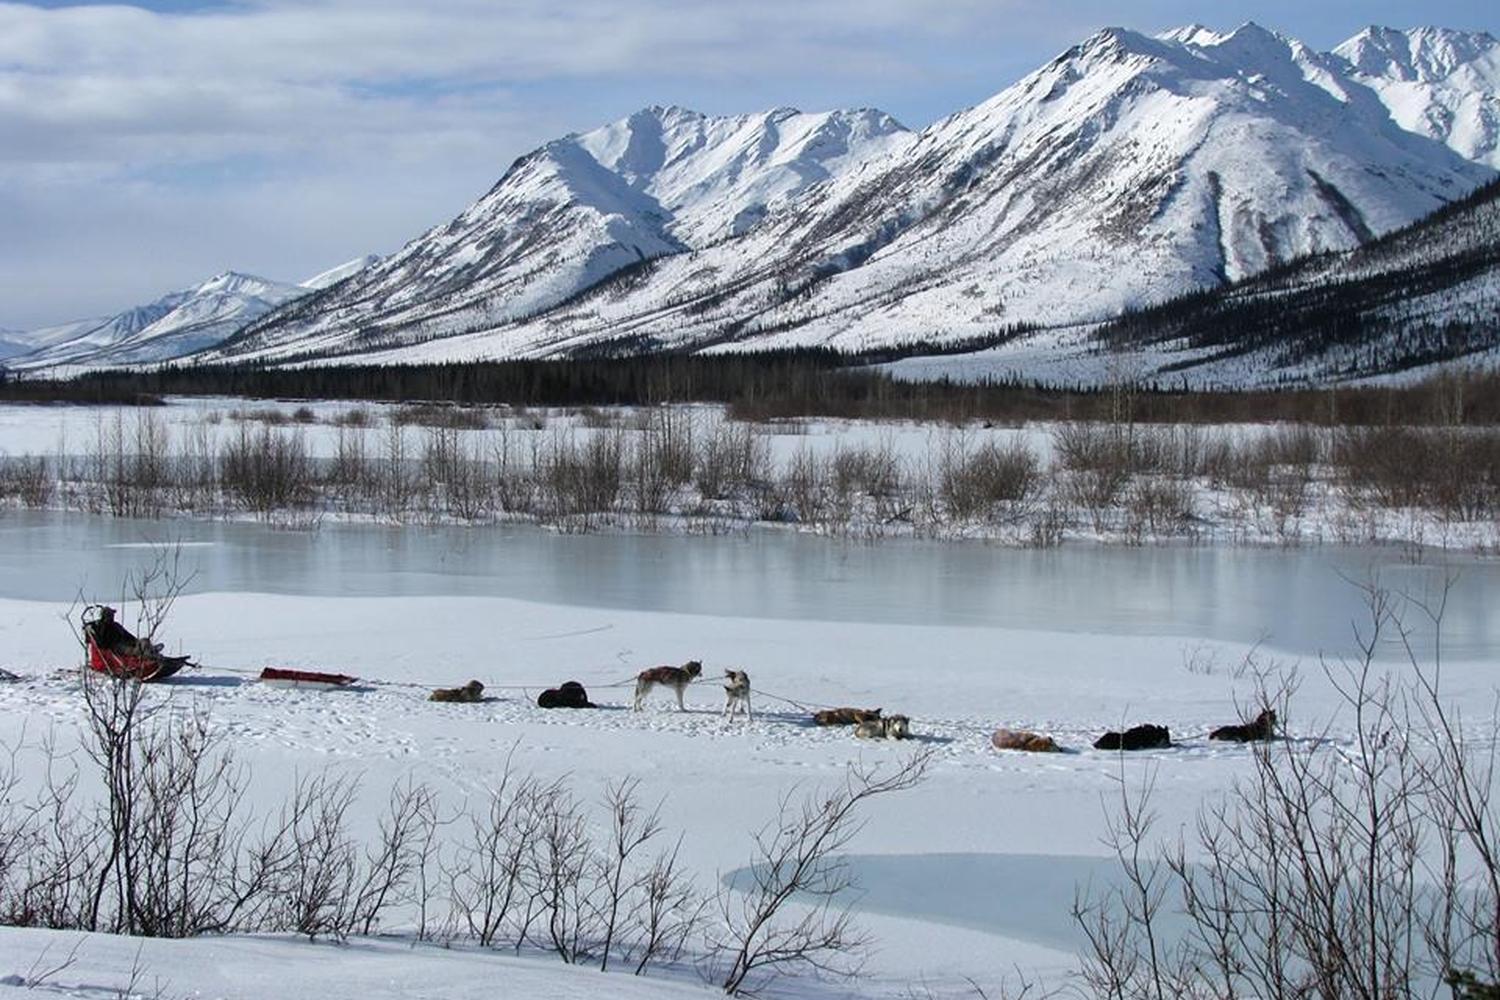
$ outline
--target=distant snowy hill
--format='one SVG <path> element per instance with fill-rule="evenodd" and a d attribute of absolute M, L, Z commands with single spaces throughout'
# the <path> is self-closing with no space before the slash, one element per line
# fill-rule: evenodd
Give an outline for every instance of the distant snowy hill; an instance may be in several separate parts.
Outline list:
<path fill-rule="evenodd" d="M 150 303 L 130 308 L 114 315 L 80 320 L 25 332 L 18 339 L 27 350 L 11 361 L 13 367 L 24 368 L 45 366 L 49 358 L 86 358 L 135 336 L 141 331 L 169 314 L 192 294 L 190 290 L 169 293 Z"/>
<path fill-rule="evenodd" d="M 1251 23 L 1223 35 L 1195 26 L 1152 37 L 1121 29 L 1104 30 L 984 103 L 912 133 L 873 110 L 810 115 L 787 111 L 718 119 L 674 108 L 652 108 L 593 132 L 558 140 L 523 158 L 474 207 L 339 287 L 287 306 L 248 327 L 206 358 L 314 359 L 356 356 L 374 362 L 825 344 L 847 349 L 952 343 L 1025 326 L 1081 324 L 1250 276 L 1305 254 L 1347 250 L 1435 211 L 1494 176 L 1496 44 L 1489 36 L 1430 29 L 1396 32 L 1373 28 L 1328 54 Z"/>
<path fill-rule="evenodd" d="M 24 340 L 25 334 L 21 331 L 16 331 L 0 329 L 0 361 L 12 356 L 20 354 L 31 349 L 29 344 Z"/>
<path fill-rule="evenodd" d="M 214 347 L 248 323 L 301 296 L 337 283 L 380 260 L 374 256 L 355 259 L 295 285 L 230 271 L 214 277 L 192 289 L 170 293 L 156 301 L 113 315 L 12 335 L 14 349 L 6 364 L 18 370 L 132 366 L 173 360 Z"/>

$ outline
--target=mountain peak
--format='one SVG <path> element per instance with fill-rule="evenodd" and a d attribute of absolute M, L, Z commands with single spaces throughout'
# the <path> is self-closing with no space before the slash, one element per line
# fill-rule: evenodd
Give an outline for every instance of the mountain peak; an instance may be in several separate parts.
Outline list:
<path fill-rule="evenodd" d="M 192 292 L 193 296 L 221 294 L 238 294 L 255 295 L 279 284 L 261 277 L 232 270 L 227 270 L 216 275 L 200 285 Z"/>
<path fill-rule="evenodd" d="M 1435 82 L 1448 78 L 1465 66 L 1489 58 L 1492 62 L 1500 53 L 1500 43 L 1490 33 L 1483 31 L 1472 32 L 1428 26 L 1405 29 L 1371 25 L 1335 49 L 1334 53 L 1347 61 L 1356 72 L 1366 76 L 1400 81 Z"/>
<path fill-rule="evenodd" d="M 1217 44 L 1223 40 L 1224 35 L 1199 23 L 1192 23 L 1163 32 L 1156 36 L 1159 40 L 1187 45 L 1207 46 Z"/>

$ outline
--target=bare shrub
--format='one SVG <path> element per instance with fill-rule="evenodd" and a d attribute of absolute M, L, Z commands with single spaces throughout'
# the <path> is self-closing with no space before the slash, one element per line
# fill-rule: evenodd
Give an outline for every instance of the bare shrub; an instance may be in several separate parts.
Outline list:
<path fill-rule="evenodd" d="M 1118 470 L 1128 473 L 1132 468 L 1131 436 L 1127 428 L 1119 425 L 1109 425 L 1078 421 L 1071 421 L 1058 424 L 1053 431 L 1054 450 L 1063 469 L 1076 472 L 1105 469 L 1113 471 Z"/>
<path fill-rule="evenodd" d="M 945 448 L 941 456 L 939 468 L 941 500 L 951 517 L 962 520 L 977 518 L 999 521 L 1015 521 L 1027 514 L 1041 492 L 1042 482 L 1039 458 L 1022 440 L 1003 445 L 989 440 L 972 452 L 959 448 Z"/>
<path fill-rule="evenodd" d="M 1153 848 L 1149 773 L 1138 792 L 1124 792 L 1110 832 L 1123 877 L 1119 887 L 1075 904 L 1075 918 L 1089 939 L 1082 978 L 1091 995 L 1115 997 L 1400 997 L 1431 994 L 1444 982 L 1458 995 L 1480 995 L 1500 978 L 1500 856 L 1497 852 L 1493 751 L 1470 740 L 1440 688 L 1441 662 L 1437 649 L 1426 663 L 1414 650 L 1392 595 L 1372 583 L 1364 588 L 1370 619 L 1356 635 L 1357 655 L 1322 667 L 1340 698 L 1351 737 L 1290 738 L 1251 747 L 1252 775 L 1200 812 L 1192 852 L 1182 843 Z M 1406 650 L 1410 677 L 1403 682 L 1375 665 L 1375 650 L 1394 639 Z M 1441 632 L 1442 600 L 1435 605 L 1415 604 Z M 1170 931 L 1161 917 L 1170 908 L 1180 913 L 1186 927 Z M 1286 700 L 1274 689 L 1262 695 L 1286 715 Z"/>
<path fill-rule="evenodd" d="M 853 924 L 849 909 L 836 906 L 834 898 L 850 889 L 854 881 L 840 856 L 861 828 L 858 811 L 872 797 L 913 787 L 922 780 L 932 757 L 920 752 L 888 772 L 861 763 L 849 766 L 842 786 L 823 794 L 810 794 L 799 801 L 783 799 L 779 818 L 756 835 L 748 886 L 721 890 L 718 900 L 723 925 L 710 949 L 726 965 L 721 986 L 730 996 L 755 991 L 781 975 L 798 967 L 852 975 L 867 939 Z"/>
<path fill-rule="evenodd" d="M 181 436 L 171 458 L 168 491 L 169 502 L 176 511 L 201 512 L 217 507 L 218 491 L 217 457 L 208 424 L 199 421 Z"/>
<path fill-rule="evenodd" d="M 375 497 L 375 481 L 365 432 L 361 425 L 339 423 L 335 433 L 334 454 L 325 467 L 323 482 L 324 488 L 332 493 L 334 499 L 347 509 L 352 504 L 368 505 Z"/>
<path fill-rule="evenodd" d="M 1231 481 L 1240 467 L 1239 452 L 1233 433 L 1229 430 L 1217 428 L 1205 433 L 1197 448 L 1198 455 L 1196 467 L 1182 470 L 1184 475 L 1200 475 L 1207 478 L 1211 486 L 1219 489 Z"/>
<path fill-rule="evenodd" d="M 527 841 L 523 864 L 523 878 L 530 892 L 529 905 L 542 926 L 546 945 L 565 963 L 575 963 L 589 959 L 589 943 L 599 931 L 600 915 L 590 894 L 590 864 L 593 847 L 588 834 L 587 817 L 567 786 L 558 785 L 541 806 L 533 837 Z"/>
<path fill-rule="evenodd" d="M 1162 536 L 1182 534 L 1191 530 L 1195 517 L 1193 493 L 1190 485 L 1177 479 L 1152 477 L 1134 480 L 1126 497 L 1127 535 L 1138 543 L 1145 535 Z"/>
<path fill-rule="evenodd" d="M 1429 506 L 1447 516 L 1467 520 L 1477 520 L 1500 513 L 1500 433 L 1490 429 L 1473 429 L 1454 426 L 1433 434 L 1439 458 L 1434 470 L 1436 474 L 1428 496 Z"/>
<path fill-rule="evenodd" d="M 1123 466 L 1105 466 L 1081 470 L 1070 475 L 1065 481 L 1065 494 L 1071 503 L 1088 514 L 1094 530 L 1102 534 L 1108 526 L 1110 513 L 1118 506 L 1130 476 Z"/>
<path fill-rule="evenodd" d="M 315 939 L 320 936 L 345 937 L 349 932 L 356 917 L 353 906 L 359 880 L 357 847 L 348 829 L 347 814 L 357 790 L 356 781 L 326 773 L 299 779 L 278 827 L 285 840 L 277 845 L 284 859 L 277 874 L 272 925 Z"/>
<path fill-rule="evenodd" d="M 1335 440 L 1332 457 L 1343 485 L 1354 496 L 1388 508 L 1427 508 L 1449 517 L 1480 519 L 1500 509 L 1500 432 L 1452 426 L 1444 428 L 1388 427 L 1358 427 L 1342 429 Z"/>
<path fill-rule="evenodd" d="M 1408 427 L 1355 427 L 1342 429 L 1335 440 L 1333 456 L 1345 488 L 1384 507 L 1408 507 L 1421 505 L 1425 488 L 1432 478 L 1431 465 L 1433 456 L 1420 430 Z"/>
<path fill-rule="evenodd" d="M 284 430 L 265 425 L 253 430 L 242 423 L 223 451 L 219 465 L 220 484 L 226 494 L 244 508 L 262 515 L 306 506 L 311 502 L 313 477 L 301 429 Z"/>
<path fill-rule="evenodd" d="M 490 794 L 485 812 L 469 815 L 469 839 L 460 845 L 452 864 L 444 868 L 454 909 L 465 923 L 472 938 L 485 948 L 504 942 L 510 921 L 519 921 L 513 935 L 518 942 L 528 921 L 518 916 L 519 909 L 529 909 L 530 895 L 523 880 L 528 844 L 533 842 L 541 823 L 541 813 L 557 787 L 529 777 L 522 779 L 515 777 L 508 757 L 496 788 Z"/>
<path fill-rule="evenodd" d="M 365 847 L 362 874 L 352 902 L 349 925 L 354 932 L 368 935 L 378 930 L 382 913 L 394 902 L 408 900 L 408 893 L 421 881 L 439 822 L 435 795 L 428 786 L 415 784 L 409 778 L 405 783 L 392 787 L 386 812 L 379 822 L 375 844 Z M 418 898 L 417 902 L 425 908 L 426 898 Z"/>
<path fill-rule="evenodd" d="M 12 458 L 0 457 L 0 499 L 15 496 L 23 506 L 34 509 L 48 507 L 56 495 L 57 480 L 46 457 L 29 455 Z"/>
<path fill-rule="evenodd" d="M 799 448 L 789 461 L 782 479 L 782 486 L 788 510 L 801 523 L 815 523 L 826 519 L 829 509 L 829 494 L 825 463 L 808 448 Z"/>
<path fill-rule="evenodd" d="M 168 459 L 169 437 L 165 422 L 153 409 L 137 409 L 132 426 L 127 428 L 122 412 L 117 409 L 109 420 L 101 417 L 96 423 L 94 449 L 90 457 L 90 479 L 101 492 L 102 508 L 115 516 L 158 517 L 163 509 Z"/>
<path fill-rule="evenodd" d="M 770 454 L 767 442 L 751 425 L 726 421 L 716 424 L 712 431 L 701 440 L 695 465 L 696 484 L 703 497 L 711 499 L 726 499 L 739 490 L 751 489 L 769 479 Z"/>
<path fill-rule="evenodd" d="M 494 493 L 492 480 L 479 457 L 477 444 L 469 444 L 469 434 L 452 427 L 430 427 L 426 429 L 422 466 L 428 488 L 437 492 L 448 515 L 463 520 L 472 521 L 487 517 L 493 508 Z"/>
<path fill-rule="evenodd" d="M 238 409 L 231 411 L 229 415 L 231 419 L 240 422 L 248 422 L 259 423 L 271 426 L 283 426 L 289 422 L 288 416 L 284 411 L 273 408 L 263 408 L 254 410 Z"/>
<path fill-rule="evenodd" d="M 373 423 L 373 419 L 368 409 L 362 406 L 354 406 L 332 417 L 330 422 L 339 427 L 356 428 L 369 428 Z"/>
<path fill-rule="evenodd" d="M 568 433 L 555 433 L 542 456 L 538 476 L 543 514 L 569 528 L 587 530 L 593 527 L 601 516 L 613 511 L 620 498 L 624 482 L 623 431 L 592 432 L 581 445 Z"/>
<path fill-rule="evenodd" d="M 531 435 L 525 443 L 507 426 L 502 425 L 491 446 L 490 460 L 494 476 L 494 490 L 501 509 L 513 513 L 530 514 L 536 509 L 536 471 L 540 465 L 540 443 Z"/>
<path fill-rule="evenodd" d="M 481 409 L 434 403 L 403 405 L 390 414 L 391 423 L 399 425 L 469 430 L 481 430 L 489 427 L 488 415 Z"/>
<path fill-rule="evenodd" d="M 667 510 L 669 498 L 676 490 L 692 481 L 695 462 L 695 431 L 691 413 L 669 408 L 647 410 L 641 415 L 632 450 L 630 473 L 637 510 L 642 513 L 659 513 Z"/>
<path fill-rule="evenodd" d="M 393 419 L 386 428 L 382 459 L 377 465 L 374 483 L 380 512 L 400 520 L 407 516 L 414 508 L 419 492 L 416 463 L 413 458 L 405 424 Z"/>

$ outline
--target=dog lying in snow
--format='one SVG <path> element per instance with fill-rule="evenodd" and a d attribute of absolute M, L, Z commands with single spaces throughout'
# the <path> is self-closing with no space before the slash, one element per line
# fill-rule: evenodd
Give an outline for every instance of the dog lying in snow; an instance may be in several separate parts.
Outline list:
<path fill-rule="evenodd" d="M 997 730 L 992 734 L 991 741 L 995 749 L 1031 752 L 1061 752 L 1061 748 L 1052 737 L 1026 730 L 1011 730 L 1003 728 Z"/>
<path fill-rule="evenodd" d="M 1219 727 L 1211 732 L 1208 739 L 1239 742 L 1250 742 L 1271 740 L 1275 737 L 1277 721 L 1276 711 L 1266 708 L 1252 722 Z"/>
<path fill-rule="evenodd" d="M 728 719 L 733 719 L 742 706 L 748 721 L 754 721 L 750 701 L 750 681 L 748 673 L 742 670 L 726 670 L 724 684 L 726 695 L 726 704 L 724 714 Z"/>
<path fill-rule="evenodd" d="M 586 689 L 577 681 L 568 681 L 556 688 L 545 689 L 539 696 L 537 701 L 538 707 L 546 709 L 559 708 L 570 708 L 581 709 L 597 707 L 588 700 Z"/>
<path fill-rule="evenodd" d="M 910 737 L 910 720 L 906 715 L 895 714 L 881 718 L 867 720 L 857 724 L 854 732 L 856 737 L 876 739 L 904 739 Z"/>
<path fill-rule="evenodd" d="M 1152 724 L 1143 724 L 1128 729 L 1123 733 L 1108 731 L 1094 743 L 1094 749 L 1131 751 L 1172 747 L 1169 731 L 1166 727 Z"/>
<path fill-rule="evenodd" d="M 832 726 L 857 725 L 865 722 L 879 720 L 882 715 L 882 708 L 867 709 L 843 707 L 817 711 L 812 718 L 817 726 Z"/>
<path fill-rule="evenodd" d="M 476 680 L 472 680 L 460 688 L 440 688 L 433 691 L 429 698 L 431 702 L 477 703 L 482 701 L 484 687 L 482 683 Z"/>
<path fill-rule="evenodd" d="M 659 685 L 670 688 L 675 692 L 679 710 L 685 710 L 683 699 L 684 690 L 690 683 L 701 675 L 702 665 L 700 661 L 689 661 L 681 667 L 660 666 L 641 671 L 637 676 L 634 697 L 633 710 L 638 711 L 642 710 L 645 698 L 653 688 Z"/>

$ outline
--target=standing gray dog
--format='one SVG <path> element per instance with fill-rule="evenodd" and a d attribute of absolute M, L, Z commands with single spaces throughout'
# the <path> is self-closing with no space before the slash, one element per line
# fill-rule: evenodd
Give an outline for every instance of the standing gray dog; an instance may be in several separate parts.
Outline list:
<path fill-rule="evenodd" d="M 683 694 L 686 687 L 701 674 L 702 666 L 701 661 L 689 661 L 682 667 L 660 666 L 641 671 L 637 676 L 633 706 L 634 711 L 642 710 L 645 698 L 653 688 L 659 685 L 669 688 L 674 691 L 680 711 L 684 711 Z"/>
<path fill-rule="evenodd" d="M 748 673 L 742 670 L 726 670 L 724 684 L 726 695 L 725 717 L 732 720 L 742 706 L 748 721 L 753 721 L 750 698 L 750 681 Z"/>

